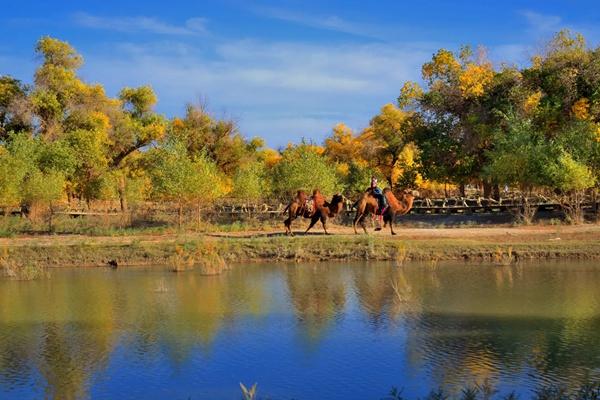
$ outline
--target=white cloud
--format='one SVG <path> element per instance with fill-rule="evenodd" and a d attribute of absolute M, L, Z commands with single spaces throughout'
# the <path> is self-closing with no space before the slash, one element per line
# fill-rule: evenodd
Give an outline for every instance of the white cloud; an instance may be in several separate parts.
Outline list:
<path fill-rule="evenodd" d="M 529 10 L 525 10 L 520 12 L 526 19 L 532 29 L 538 33 L 546 34 L 549 33 L 553 33 L 561 29 L 562 21 L 561 17 L 552 15 L 543 14 Z"/>
<path fill-rule="evenodd" d="M 212 108 L 232 116 L 239 121 L 243 132 L 249 136 L 264 135 L 272 146 L 276 146 L 305 137 L 320 141 L 336 122 L 343 121 L 358 129 L 364 127 L 383 104 L 395 101 L 404 80 L 419 80 L 420 65 L 430 57 L 436 47 L 419 45 L 345 44 L 341 45 L 249 40 L 234 40 L 214 44 L 208 48 L 175 42 L 166 42 L 143 45 L 124 44 L 91 54 L 85 53 L 86 65 L 82 72 L 88 80 L 106 83 L 110 93 L 116 93 L 120 86 L 129 85 L 151 84 L 158 93 L 160 110 L 170 115 L 182 113 L 185 101 L 194 101 L 201 96 L 208 98 Z"/>
<path fill-rule="evenodd" d="M 184 25 L 174 25 L 166 23 L 155 18 L 142 16 L 122 17 L 102 17 L 80 12 L 73 15 L 73 18 L 76 24 L 87 28 L 108 30 L 122 32 L 143 32 L 164 35 L 194 35 L 206 33 L 206 19 L 197 17 L 188 19 Z"/>
<path fill-rule="evenodd" d="M 252 11 L 261 16 L 269 18 L 293 23 L 313 28 L 321 29 L 339 32 L 374 39 L 379 39 L 384 40 L 390 37 L 390 31 L 379 26 L 350 21 L 335 15 L 311 15 L 304 13 L 284 9 L 269 7 L 254 7 Z"/>

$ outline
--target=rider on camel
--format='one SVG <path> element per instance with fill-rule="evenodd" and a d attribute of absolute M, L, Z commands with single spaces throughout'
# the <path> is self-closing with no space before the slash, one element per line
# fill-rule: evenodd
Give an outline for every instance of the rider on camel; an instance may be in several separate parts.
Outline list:
<path fill-rule="evenodd" d="M 387 200 L 384 195 L 382 190 L 378 187 L 378 183 L 376 178 L 373 175 L 371 178 L 371 184 L 370 188 L 374 196 L 377 198 L 378 202 L 378 207 L 377 214 L 382 216 L 384 212 L 387 207 Z"/>

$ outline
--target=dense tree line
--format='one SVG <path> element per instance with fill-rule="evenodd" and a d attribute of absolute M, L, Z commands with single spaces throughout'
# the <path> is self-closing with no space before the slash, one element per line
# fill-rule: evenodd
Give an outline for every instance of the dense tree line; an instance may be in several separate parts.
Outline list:
<path fill-rule="evenodd" d="M 481 49 L 474 53 L 468 46 L 455 53 L 441 48 L 422 68 L 422 85 L 410 81 L 403 85 L 396 104 L 386 104 L 363 131 L 355 132 L 342 123 L 335 126 L 323 145 L 303 142 L 278 150 L 266 148 L 261 138 L 245 139 L 233 121 L 213 117 L 200 105 L 188 104 L 185 115 L 169 119 L 153 111 L 158 98 L 149 86 L 123 88 L 115 99 L 106 94 L 102 85 L 85 82 L 76 74 L 84 59 L 68 43 L 49 37 L 41 38 L 34 49 L 41 61 L 30 85 L 9 76 L 0 76 L 0 206 L 5 208 L 25 205 L 45 208 L 59 202 L 113 200 L 125 211 L 131 204 L 148 200 L 175 203 L 181 214 L 183 207 L 205 205 L 224 195 L 252 201 L 273 197 L 284 198 L 297 189 L 319 188 L 327 194 L 338 192 L 355 193 L 365 188 L 371 175 L 376 175 L 389 186 L 434 188 L 449 184 L 462 190 L 467 183 L 481 185 L 485 196 L 498 196 L 499 186 L 509 185 L 523 191 L 542 190 L 558 194 L 580 193 L 597 185 L 600 168 L 600 48 L 588 48 L 582 36 L 562 31 L 526 67 L 503 65 L 496 69 Z"/>

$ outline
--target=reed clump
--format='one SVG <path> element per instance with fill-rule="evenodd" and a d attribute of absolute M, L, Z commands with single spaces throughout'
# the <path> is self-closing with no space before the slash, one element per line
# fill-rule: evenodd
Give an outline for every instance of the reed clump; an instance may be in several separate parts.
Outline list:
<path fill-rule="evenodd" d="M 496 265 L 507 266 L 512 265 L 516 262 L 516 258 L 512 246 L 508 246 L 505 252 L 501 247 L 497 247 L 492 257 L 494 262 Z"/>
<path fill-rule="evenodd" d="M 175 250 L 173 255 L 169 257 L 169 264 L 172 272 L 182 272 L 193 269 L 198 269 L 202 274 L 209 275 L 214 275 L 219 274 L 228 268 L 226 261 L 213 241 L 203 240 L 196 243 L 196 246 L 190 246 L 176 245 Z"/>
<path fill-rule="evenodd" d="M 190 269 L 194 267 L 194 255 L 186 251 L 184 247 L 180 245 L 176 245 L 174 252 L 168 259 L 168 263 L 172 272 L 183 272 Z"/>

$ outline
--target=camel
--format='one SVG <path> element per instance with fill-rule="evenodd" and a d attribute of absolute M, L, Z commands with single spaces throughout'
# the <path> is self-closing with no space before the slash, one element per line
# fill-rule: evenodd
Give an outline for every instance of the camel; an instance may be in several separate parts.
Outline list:
<path fill-rule="evenodd" d="M 313 214 L 311 218 L 311 222 L 309 226 L 304 233 L 306 233 L 320 220 L 323 226 L 326 235 L 328 235 L 326 223 L 328 218 L 333 218 L 339 214 L 343 210 L 345 202 L 344 197 L 340 194 L 335 194 L 332 198 L 331 202 L 325 202 L 319 205 L 315 205 Z"/>
<path fill-rule="evenodd" d="M 312 217 L 315 207 L 309 208 L 309 196 L 302 190 L 298 190 L 296 195 L 285 208 L 282 213 L 284 214 L 288 211 L 288 218 L 284 222 L 285 228 L 288 235 L 292 234 L 291 225 L 292 221 L 299 217 L 309 218 Z M 313 192 L 313 203 L 319 203 L 323 204 L 325 200 L 317 188 Z"/>
<path fill-rule="evenodd" d="M 291 225 L 292 221 L 299 217 L 302 217 L 309 213 L 307 203 L 308 197 L 304 191 L 299 190 L 296 195 L 285 208 L 282 213 L 284 214 L 288 211 L 288 218 L 284 222 L 285 227 L 287 235 L 293 234 L 291 229 Z"/>
<path fill-rule="evenodd" d="M 401 192 L 400 199 L 396 198 L 390 188 L 385 188 L 383 193 L 387 200 L 388 206 L 383 215 L 384 227 L 389 223 L 392 236 L 396 234 L 393 225 L 396 215 L 403 215 L 408 213 L 413 206 L 414 196 L 410 190 L 405 190 Z M 356 227 L 357 223 L 360 223 L 365 233 L 367 233 L 365 222 L 365 217 L 371 214 L 376 215 L 379 207 L 377 198 L 372 194 L 372 189 L 368 189 L 355 204 L 357 211 L 353 223 L 354 233 L 358 234 Z"/>
<path fill-rule="evenodd" d="M 312 199 L 312 207 L 309 207 L 308 201 L 309 199 L 305 192 L 300 189 L 297 194 L 290 202 L 283 212 L 284 213 L 288 212 L 288 217 L 284 222 L 286 230 L 286 234 L 293 236 L 291 225 L 292 221 L 299 217 L 307 218 L 311 218 L 311 223 L 306 232 L 313 227 L 316 222 L 320 219 L 323 225 L 325 231 L 327 234 L 326 225 L 327 218 L 333 217 L 343 209 L 344 200 L 342 195 L 334 195 L 331 203 L 327 203 L 324 197 L 318 189 L 314 189 Z"/>

